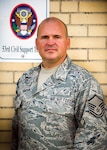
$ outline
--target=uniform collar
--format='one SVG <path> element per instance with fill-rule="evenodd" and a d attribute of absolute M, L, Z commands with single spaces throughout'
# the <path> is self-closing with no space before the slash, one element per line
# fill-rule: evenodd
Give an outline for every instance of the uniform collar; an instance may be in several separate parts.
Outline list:
<path fill-rule="evenodd" d="M 38 91 L 37 88 L 37 86 L 32 89 L 32 94 L 34 95 L 39 92 L 43 90 L 48 87 L 53 86 L 57 84 L 59 84 L 57 83 L 61 81 L 59 80 L 64 81 L 66 81 L 67 76 L 70 69 L 69 69 L 72 64 L 72 63 L 71 59 L 67 56 L 64 62 L 59 66 L 54 74 L 49 78 L 48 79 L 41 87 Z M 39 71 L 41 67 L 41 63 L 37 68 L 39 68 L 37 70 Z"/>
<path fill-rule="evenodd" d="M 54 78 L 59 79 L 63 81 L 65 81 L 68 73 L 69 72 L 69 68 L 71 67 L 68 67 L 72 65 L 72 62 L 70 58 L 69 57 L 68 55 L 65 60 L 58 68 L 55 74 L 54 73 Z"/>

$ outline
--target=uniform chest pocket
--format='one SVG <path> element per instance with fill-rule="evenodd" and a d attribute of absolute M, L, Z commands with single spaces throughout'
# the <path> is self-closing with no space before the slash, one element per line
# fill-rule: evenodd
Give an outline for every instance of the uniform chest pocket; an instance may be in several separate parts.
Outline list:
<path fill-rule="evenodd" d="M 51 97 L 47 99 L 45 103 L 46 107 L 46 111 L 52 113 L 56 114 L 54 113 L 61 115 L 70 114 L 74 112 L 74 106 L 72 102 L 70 101 L 72 101 L 71 98 L 64 98 L 59 96 L 55 97 L 57 96 L 51 96 Z"/>

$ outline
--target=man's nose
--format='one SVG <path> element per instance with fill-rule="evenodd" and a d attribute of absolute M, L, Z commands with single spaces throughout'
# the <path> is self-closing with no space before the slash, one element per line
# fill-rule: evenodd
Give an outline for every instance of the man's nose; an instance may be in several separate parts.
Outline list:
<path fill-rule="evenodd" d="M 49 37 L 47 43 L 47 44 L 52 45 L 55 43 L 55 39 L 53 37 Z"/>

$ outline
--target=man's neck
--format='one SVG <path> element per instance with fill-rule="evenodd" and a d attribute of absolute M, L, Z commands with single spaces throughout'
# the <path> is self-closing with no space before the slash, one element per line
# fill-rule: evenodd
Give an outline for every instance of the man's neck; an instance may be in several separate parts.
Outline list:
<path fill-rule="evenodd" d="M 46 60 L 44 59 L 42 63 L 42 66 L 45 68 L 53 68 L 60 65 L 61 64 L 62 64 L 66 57 L 67 56 L 63 57 L 62 59 L 59 59 L 59 61 L 53 60 Z"/>

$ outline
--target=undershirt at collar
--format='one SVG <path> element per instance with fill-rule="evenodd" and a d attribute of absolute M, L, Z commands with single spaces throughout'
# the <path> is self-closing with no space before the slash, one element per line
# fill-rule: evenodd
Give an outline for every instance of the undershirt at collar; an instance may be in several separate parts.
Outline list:
<path fill-rule="evenodd" d="M 41 68 L 38 79 L 38 90 L 44 82 L 53 74 L 55 73 L 59 65 L 55 67 L 51 68 L 44 68 L 41 64 Z"/>

